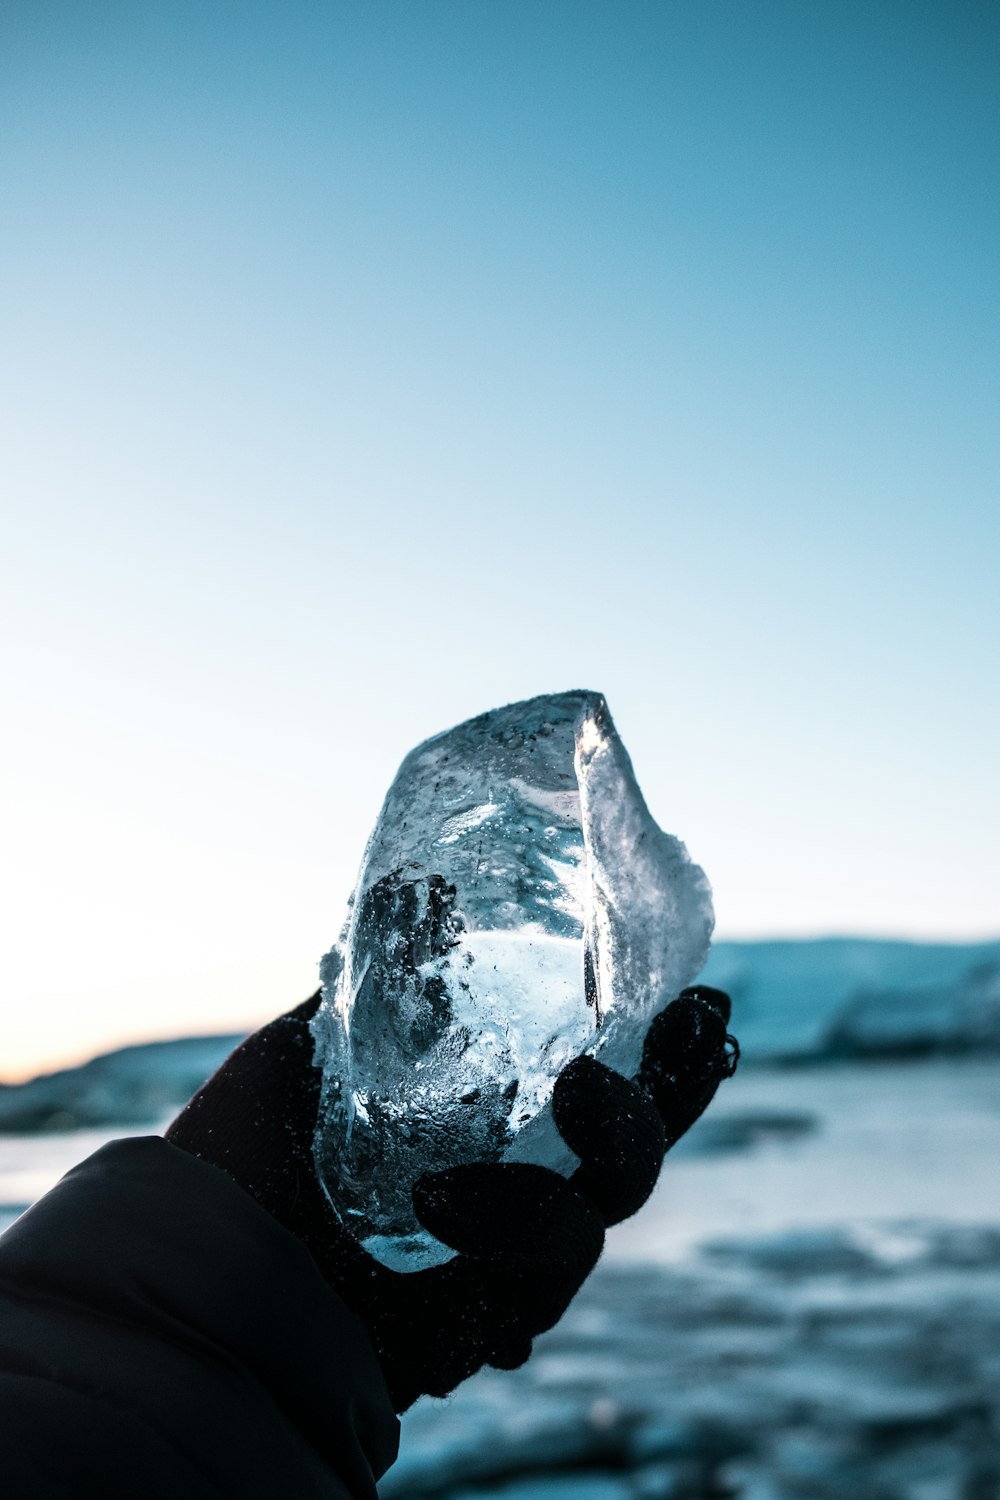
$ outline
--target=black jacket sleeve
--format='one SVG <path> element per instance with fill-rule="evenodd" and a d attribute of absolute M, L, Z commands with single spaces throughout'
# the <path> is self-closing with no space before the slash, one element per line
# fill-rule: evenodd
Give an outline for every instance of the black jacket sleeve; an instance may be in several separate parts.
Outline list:
<path fill-rule="evenodd" d="M 362 1325 L 324 1281 L 307 1250 L 223 1172 L 154 1136 L 113 1142 L 82 1163 L 0 1237 L 0 1472 L 4 1497 L 101 1496 L 105 1500 L 178 1500 L 294 1496 L 296 1500 L 375 1500 L 375 1482 L 395 1459 L 399 1429 L 378 1363 Z"/>

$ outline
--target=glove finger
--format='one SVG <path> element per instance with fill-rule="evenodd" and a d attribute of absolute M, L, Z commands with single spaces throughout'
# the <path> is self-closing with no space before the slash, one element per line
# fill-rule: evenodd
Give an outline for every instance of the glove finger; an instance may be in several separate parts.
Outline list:
<path fill-rule="evenodd" d="M 735 1071 L 739 1054 L 738 1043 L 726 1030 L 727 996 L 721 991 L 706 992 L 705 987 L 684 992 L 653 1020 L 648 1031 L 637 1081 L 652 1097 L 664 1121 L 667 1150 L 681 1137 L 711 1103 L 719 1083 Z M 726 1003 L 715 1003 L 715 995 Z"/>
<path fill-rule="evenodd" d="M 664 1152 L 664 1126 L 653 1100 L 636 1085 L 589 1056 L 581 1056 L 564 1068 L 556 1081 L 553 1097 L 553 1114 L 561 1135 L 582 1163 L 571 1179 L 572 1185 L 595 1202 L 607 1227 L 635 1213 L 649 1197 L 657 1180 Z"/>
<path fill-rule="evenodd" d="M 726 1075 L 728 1035 L 723 1017 L 712 1005 L 692 996 L 684 996 L 674 1000 L 653 1019 L 647 1032 L 637 1081 L 655 1100 L 661 1080 L 692 1087 Z"/>
<path fill-rule="evenodd" d="M 665 1088 L 663 1111 L 667 1152 L 671 1149 L 701 1117 L 714 1099 L 721 1079 L 714 1079 L 697 1093 L 686 1091 L 678 1093 L 672 1103 Z"/>
<path fill-rule="evenodd" d="M 532 1339 L 513 1332 L 508 1336 L 502 1336 L 490 1352 L 487 1362 L 495 1368 L 505 1370 L 517 1369 L 527 1361 L 532 1351 Z"/>
<path fill-rule="evenodd" d="M 727 1027 L 731 1018 L 732 1006 L 731 997 L 725 991 L 706 985 L 695 985 L 683 989 L 676 998 L 680 1000 L 699 1000 L 711 1006 L 721 1017 Z"/>
<path fill-rule="evenodd" d="M 535 1273 L 584 1278 L 598 1258 L 603 1244 L 603 1224 L 596 1206 L 573 1189 L 565 1179 L 549 1169 L 525 1163 L 473 1163 L 420 1177 L 413 1189 L 414 1209 L 421 1224 L 440 1240 L 463 1255 L 520 1266 L 530 1266 Z"/>

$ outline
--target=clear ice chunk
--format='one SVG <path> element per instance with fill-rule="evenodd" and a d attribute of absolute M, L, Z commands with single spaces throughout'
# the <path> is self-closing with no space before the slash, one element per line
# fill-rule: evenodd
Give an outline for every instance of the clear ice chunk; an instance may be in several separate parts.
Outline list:
<path fill-rule="evenodd" d="M 483 714 L 419 745 L 401 764 L 369 841 L 341 940 L 322 961 L 323 1000 L 313 1023 L 317 1062 L 323 1072 L 315 1146 L 317 1169 L 336 1213 L 380 1261 L 407 1271 L 448 1258 L 450 1253 L 420 1227 L 413 1213 L 411 1187 L 420 1174 L 469 1161 L 522 1159 L 568 1172 L 576 1161 L 557 1133 L 548 1107 L 556 1074 L 574 1057 L 587 1052 L 629 1075 L 638 1067 L 647 1020 L 701 971 L 714 925 L 709 884 L 682 844 L 652 821 L 601 694 L 574 691 L 529 700 Z"/>

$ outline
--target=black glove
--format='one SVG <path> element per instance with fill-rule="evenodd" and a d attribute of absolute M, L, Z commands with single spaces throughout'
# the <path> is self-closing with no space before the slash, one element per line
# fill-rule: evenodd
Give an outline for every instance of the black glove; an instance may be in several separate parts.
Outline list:
<path fill-rule="evenodd" d="M 703 1112 L 721 1080 L 734 1071 L 739 1049 L 726 1030 L 731 1004 L 723 992 L 702 986 L 686 990 L 651 1022 L 637 1079 L 629 1081 L 588 1056 L 574 1060 L 556 1079 L 552 1103 L 556 1125 L 582 1163 L 569 1180 L 541 1166 L 507 1163 L 471 1164 L 424 1176 L 412 1190 L 417 1216 L 425 1228 L 458 1253 L 446 1264 L 411 1273 L 396 1273 L 376 1262 L 338 1221 L 314 1172 L 312 1147 L 321 1084 L 308 1023 L 319 1004 L 320 994 L 254 1033 L 236 1049 L 166 1130 L 167 1140 L 223 1169 L 308 1247 L 326 1279 L 364 1322 L 382 1367 L 397 1412 L 423 1394 L 443 1395 L 484 1364 L 513 1369 L 528 1358 L 533 1337 L 556 1323 L 600 1257 L 606 1227 L 632 1214 L 645 1202 L 655 1185 L 663 1155 Z"/>

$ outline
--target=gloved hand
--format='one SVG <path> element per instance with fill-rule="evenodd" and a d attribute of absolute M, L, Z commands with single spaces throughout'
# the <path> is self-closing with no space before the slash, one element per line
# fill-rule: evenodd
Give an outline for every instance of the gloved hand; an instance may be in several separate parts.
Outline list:
<path fill-rule="evenodd" d="M 484 1364 L 513 1369 L 528 1359 L 533 1338 L 556 1323 L 600 1257 L 606 1228 L 635 1212 L 652 1193 L 664 1154 L 705 1110 L 722 1078 L 734 1072 L 739 1050 L 726 1029 L 730 1014 L 729 997 L 702 985 L 686 990 L 651 1022 L 637 1079 L 629 1081 L 591 1057 L 577 1058 L 557 1078 L 552 1102 L 556 1125 L 582 1164 L 568 1180 L 544 1167 L 509 1163 L 470 1164 L 422 1177 L 413 1188 L 419 1222 L 458 1254 L 444 1265 L 402 1274 L 378 1264 L 336 1219 L 313 1169 L 312 1146 L 321 1083 L 308 1024 L 320 1001 L 319 994 L 252 1035 L 236 1049 L 166 1130 L 166 1140 L 220 1167 L 309 1248 L 324 1276 L 367 1327 L 397 1412 L 423 1394 L 444 1395 Z"/>

